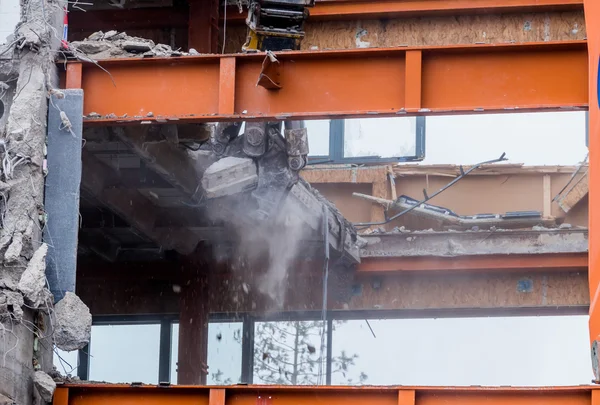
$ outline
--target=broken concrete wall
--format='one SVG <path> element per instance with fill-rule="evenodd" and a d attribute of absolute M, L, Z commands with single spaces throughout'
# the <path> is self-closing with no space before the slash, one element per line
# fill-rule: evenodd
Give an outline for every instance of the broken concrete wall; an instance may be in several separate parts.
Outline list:
<path fill-rule="evenodd" d="M 41 242 L 46 219 L 44 207 L 44 185 L 48 95 L 56 93 L 57 77 L 55 60 L 60 44 L 64 3 L 57 0 L 44 0 L 35 3 L 22 0 L 20 20 L 6 44 L 0 47 L 0 96 L 2 111 L 0 120 L 0 246 L 0 394 L 20 405 L 43 403 L 48 401 L 52 384 L 46 384 L 48 379 L 39 372 L 52 370 L 53 299 L 46 287 L 44 274 L 46 247 Z M 34 389 L 34 374 L 38 371 L 38 390 Z"/>

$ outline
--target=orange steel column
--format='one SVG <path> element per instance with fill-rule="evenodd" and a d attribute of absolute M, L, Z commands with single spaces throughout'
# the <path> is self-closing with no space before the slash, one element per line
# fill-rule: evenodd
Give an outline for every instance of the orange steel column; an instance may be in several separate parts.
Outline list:
<path fill-rule="evenodd" d="M 598 68 L 600 53 L 600 0 L 585 0 L 584 3 L 588 45 L 589 75 L 589 153 L 590 161 L 589 202 L 590 206 L 589 213 L 589 275 L 590 297 L 590 337 L 592 344 L 592 362 L 596 380 L 600 380 L 600 368 L 598 358 L 600 339 L 600 305 L 599 301 L 600 289 L 600 214 L 598 210 L 600 202 L 600 112 L 598 102 Z"/>
<path fill-rule="evenodd" d="M 177 383 L 181 385 L 199 385 L 206 384 L 207 372 L 208 323 L 209 319 L 208 296 L 208 281 L 205 264 L 191 260 L 183 267 L 182 282 L 182 289 L 180 303 L 178 359 L 177 366 Z"/>

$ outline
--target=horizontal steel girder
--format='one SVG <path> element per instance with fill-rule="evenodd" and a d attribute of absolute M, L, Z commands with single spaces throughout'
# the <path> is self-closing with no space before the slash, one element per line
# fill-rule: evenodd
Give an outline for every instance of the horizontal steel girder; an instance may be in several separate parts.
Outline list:
<path fill-rule="evenodd" d="M 275 72 L 282 88 L 277 91 L 257 86 L 265 54 L 204 55 L 174 58 L 128 59 L 114 59 L 100 62 L 111 76 L 93 64 L 77 62 L 67 64 L 66 87 L 84 89 L 84 115 L 96 113 L 96 118 L 85 118 L 85 124 L 109 125 L 159 121 L 204 122 L 226 120 L 302 119 L 479 113 L 492 112 L 588 109 L 587 47 L 584 40 L 540 43 L 404 48 L 382 48 L 332 51 L 284 52 L 276 54 L 279 62 Z"/>
<path fill-rule="evenodd" d="M 93 384 L 79 384 L 57 387 L 54 396 L 54 405 L 90 405 L 103 404 L 184 405 L 191 404 L 218 405 L 306 405 L 322 404 L 335 405 L 339 404 L 350 405 L 474 405 L 482 403 L 489 405 L 592 405 L 598 403 L 600 391 L 598 386 L 559 387 L 537 387 L 527 388 L 505 387 L 487 388 L 477 387 L 345 387 L 323 386 L 319 387 L 299 386 L 245 386 L 211 387 L 189 386 L 159 387 L 154 386 L 132 387 L 128 385 Z"/>

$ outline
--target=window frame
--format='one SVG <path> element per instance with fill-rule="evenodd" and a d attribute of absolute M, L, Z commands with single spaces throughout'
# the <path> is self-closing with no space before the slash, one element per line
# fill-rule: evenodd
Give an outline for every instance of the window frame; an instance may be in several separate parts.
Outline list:
<path fill-rule="evenodd" d="M 366 156 L 358 157 L 344 157 L 345 136 L 345 119 L 330 120 L 329 131 L 329 155 L 321 155 L 309 156 L 308 161 L 308 165 L 323 164 L 359 164 L 382 163 L 393 163 L 422 161 L 425 157 L 426 120 L 424 116 L 416 116 L 415 151 L 415 155 L 411 156 L 393 157 Z"/>
<path fill-rule="evenodd" d="M 332 379 L 333 333 L 333 322 L 339 320 L 417 319 L 487 317 L 544 316 L 587 315 L 587 307 L 574 307 L 561 310 L 559 314 L 555 308 L 534 308 L 520 311 L 518 315 L 511 308 L 491 308 L 485 311 L 470 308 L 458 309 L 431 309 L 409 310 L 398 309 L 382 310 L 330 310 L 326 312 L 325 320 L 327 324 L 326 331 L 326 385 L 331 385 Z M 319 311 L 306 311 L 298 312 L 294 311 L 263 315 L 257 315 L 250 313 L 210 313 L 209 318 L 209 323 L 242 322 L 242 343 L 241 384 L 253 384 L 254 331 L 256 322 L 299 321 L 317 321 L 322 320 L 323 313 Z M 176 384 L 170 381 L 171 347 L 172 341 L 171 329 L 173 324 L 180 322 L 177 314 L 160 315 L 93 316 L 93 325 L 123 325 L 160 324 L 159 384 Z M 89 380 L 89 345 L 79 351 L 78 377 L 83 380 Z"/>

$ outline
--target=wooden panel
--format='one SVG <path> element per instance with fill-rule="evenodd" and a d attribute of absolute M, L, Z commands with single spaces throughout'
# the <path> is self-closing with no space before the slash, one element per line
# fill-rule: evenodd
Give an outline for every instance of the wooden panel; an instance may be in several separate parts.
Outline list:
<path fill-rule="evenodd" d="M 301 45 L 302 50 L 321 49 L 351 49 L 361 47 L 384 47 L 463 44 L 521 42 L 585 39 L 586 33 L 583 11 L 571 11 L 570 12 L 530 13 L 493 15 L 435 16 L 373 20 L 331 21 L 316 22 L 310 21 L 306 24 L 306 36 Z M 227 53 L 239 52 L 246 36 L 246 26 L 229 26 L 227 30 Z"/>

